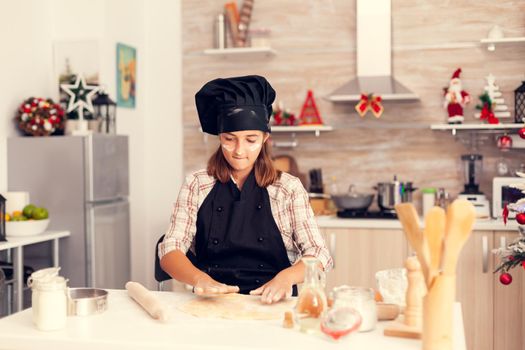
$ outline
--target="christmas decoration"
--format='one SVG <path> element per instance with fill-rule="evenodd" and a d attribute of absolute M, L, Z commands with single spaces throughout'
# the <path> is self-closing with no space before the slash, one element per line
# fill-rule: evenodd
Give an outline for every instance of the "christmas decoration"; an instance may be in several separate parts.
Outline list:
<path fill-rule="evenodd" d="M 512 146 L 512 138 L 508 135 L 507 134 L 500 136 L 497 140 L 497 144 L 498 148 L 502 151 L 509 151 Z"/>
<path fill-rule="evenodd" d="M 83 134 L 87 133 L 87 123 L 84 119 L 84 109 L 93 114 L 94 110 L 92 101 L 95 94 L 100 90 L 99 86 L 89 85 L 86 84 L 85 79 L 82 75 L 77 75 L 75 83 L 71 84 L 60 84 L 61 89 L 69 95 L 69 98 L 67 108 L 67 112 L 77 111 L 78 115 L 80 129 L 78 130 L 77 134 Z"/>
<path fill-rule="evenodd" d="M 461 68 L 458 68 L 453 74 L 450 81 L 448 88 L 444 88 L 444 94 L 445 98 L 444 105 L 447 109 L 448 113 L 448 124 L 460 124 L 464 121 L 463 110 L 463 106 L 470 102 L 470 96 L 467 92 L 462 89 L 461 81 L 459 76 L 461 72 Z"/>
<path fill-rule="evenodd" d="M 481 108 L 478 106 L 475 107 L 482 110 L 481 113 L 476 113 L 474 117 L 481 119 L 486 119 L 491 124 L 496 124 L 499 122 L 499 118 L 510 118 L 511 114 L 507 106 L 504 101 L 502 94 L 499 90 L 499 86 L 495 85 L 495 77 L 490 73 L 486 78 L 487 84 L 484 88 L 485 92 L 480 98 L 481 102 L 486 102 L 481 98 L 484 96 L 488 97 L 488 103 L 487 108 L 492 114 L 492 119 L 487 113 L 483 114 L 485 103 L 482 104 Z"/>
<path fill-rule="evenodd" d="M 298 121 L 294 114 L 289 111 L 289 110 L 284 108 L 282 102 L 279 102 L 276 108 L 273 109 L 273 111 L 272 115 L 274 119 L 274 121 L 273 125 L 279 125 L 277 126 L 284 125 L 291 126 L 296 125 L 297 121 Z"/>
<path fill-rule="evenodd" d="M 319 125 L 323 124 L 323 122 L 316 105 L 312 90 L 308 90 L 306 99 L 302 107 L 301 112 L 299 118 L 301 125 Z"/>
<path fill-rule="evenodd" d="M 54 133 L 61 132 L 64 128 L 64 111 L 60 105 L 56 103 L 51 99 L 47 99 L 30 97 L 23 102 L 19 107 L 16 114 L 15 119 L 19 129 L 26 135 L 39 136 L 48 136 Z"/>
<path fill-rule="evenodd" d="M 512 276 L 508 273 L 502 273 L 499 278 L 501 283 L 504 285 L 509 285 L 512 281 Z"/>
<path fill-rule="evenodd" d="M 383 114 L 384 108 L 381 103 L 382 100 L 380 96 L 376 96 L 373 94 L 363 94 L 362 92 L 360 100 L 355 107 L 356 110 L 361 117 L 364 117 L 368 110 L 371 110 L 375 117 L 378 118 Z"/>
<path fill-rule="evenodd" d="M 519 225 L 518 227 L 519 237 L 506 247 L 502 247 L 494 250 L 494 253 L 500 258 L 500 263 L 494 272 L 501 272 L 500 281 L 502 284 L 507 285 L 512 282 L 512 276 L 507 272 L 511 269 L 519 265 L 525 268 L 525 198 L 521 198 L 517 202 L 506 205 L 503 211 L 503 218 L 506 225 L 509 212 L 511 211 L 516 213 L 516 220 Z M 510 186 L 511 187 L 519 190 L 525 194 L 525 184 L 515 184 Z M 525 173 L 517 172 L 518 177 L 525 178 Z"/>
<path fill-rule="evenodd" d="M 515 95 L 515 123 L 521 123 L 525 122 L 525 81 L 523 81 L 521 85 L 514 91 Z"/>
<path fill-rule="evenodd" d="M 96 98 L 93 100 L 94 112 L 94 118 L 102 121 L 102 125 L 101 132 L 109 134 L 116 134 L 116 104 L 102 88 L 97 94 Z"/>
<path fill-rule="evenodd" d="M 525 213 L 518 213 L 516 216 L 516 221 L 521 225 L 525 225 Z"/>
<path fill-rule="evenodd" d="M 525 139 L 525 127 L 523 128 L 521 128 L 518 132 L 518 133 L 520 137 L 520 138 Z"/>
<path fill-rule="evenodd" d="M 475 116 L 481 120 L 486 120 L 490 124 L 497 124 L 499 123 L 499 119 L 495 117 L 494 111 L 493 113 L 494 104 L 492 100 L 487 92 L 485 92 L 485 93 L 479 96 L 480 102 L 481 100 L 481 105 L 477 105 L 476 108 L 482 111 L 478 113 L 477 112 Z"/>

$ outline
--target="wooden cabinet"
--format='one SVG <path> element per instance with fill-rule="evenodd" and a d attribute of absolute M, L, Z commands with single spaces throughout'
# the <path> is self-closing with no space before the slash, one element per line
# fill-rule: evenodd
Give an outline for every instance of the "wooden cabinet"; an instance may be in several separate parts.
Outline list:
<path fill-rule="evenodd" d="M 327 291 L 336 286 L 345 284 L 356 286 L 363 286 L 377 288 L 375 280 L 375 273 L 380 270 L 391 268 L 402 267 L 407 254 L 407 244 L 402 230 L 388 229 L 323 228 L 322 232 L 334 260 L 334 269 L 327 274 Z"/>
<path fill-rule="evenodd" d="M 457 270 L 457 299 L 462 305 L 466 340 L 468 349 L 485 350 L 525 350 L 525 279 L 519 268 L 511 272 L 513 279 L 512 285 L 504 286 L 499 281 L 499 274 L 493 273 L 498 262 L 492 250 L 509 243 L 517 237 L 518 232 L 492 231 L 474 232 L 462 251 Z"/>
<path fill-rule="evenodd" d="M 467 349 L 484 350 L 492 350 L 494 338 L 493 333 L 494 322 L 493 313 L 493 292 L 494 278 L 493 273 L 494 267 L 492 250 L 494 246 L 494 237 L 492 231 L 480 231 L 478 232 L 473 232 L 463 249 L 457 265 L 457 277 L 456 300 L 461 302 L 462 308 Z"/>
<path fill-rule="evenodd" d="M 525 349 L 525 278 L 523 269 L 519 266 L 510 271 L 514 281 L 509 285 L 505 286 L 499 282 L 499 274 L 494 275 L 494 339 L 494 350 L 504 349 L 507 350 L 521 350 Z M 494 244 L 495 248 L 509 244 L 518 237 L 519 233 L 515 231 L 514 232 L 496 231 Z"/>

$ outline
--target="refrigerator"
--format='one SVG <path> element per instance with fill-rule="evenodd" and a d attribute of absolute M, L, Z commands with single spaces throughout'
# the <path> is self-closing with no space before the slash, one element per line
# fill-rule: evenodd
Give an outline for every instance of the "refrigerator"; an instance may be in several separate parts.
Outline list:
<path fill-rule="evenodd" d="M 129 193 L 129 174 L 128 137 L 123 135 L 92 134 L 87 136 L 13 137 L 8 139 L 8 191 L 29 191 L 31 203 L 48 208 L 50 223 L 48 230 L 69 230 L 72 234 L 67 238 L 61 239 L 59 245 L 59 255 L 60 275 L 69 279 L 68 286 L 73 287 L 87 287 L 123 289 L 126 282 L 130 280 L 130 213 L 128 197 Z M 36 269 L 49 266 L 51 245 L 47 243 L 29 246 L 24 250 L 24 263 Z"/>

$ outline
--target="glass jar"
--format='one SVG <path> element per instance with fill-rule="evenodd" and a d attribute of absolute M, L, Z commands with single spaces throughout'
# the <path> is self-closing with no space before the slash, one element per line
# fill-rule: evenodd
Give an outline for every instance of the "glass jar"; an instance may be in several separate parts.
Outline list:
<path fill-rule="evenodd" d="M 305 277 L 303 285 L 298 296 L 297 303 L 295 307 L 295 317 L 301 331 L 309 333 L 319 331 L 321 318 L 327 307 L 326 295 L 324 290 L 325 286 L 325 277 L 324 273 L 320 268 L 319 262 L 316 258 L 310 257 L 305 257 L 302 260 L 305 265 Z"/>
<path fill-rule="evenodd" d="M 335 299 L 338 295 L 341 300 L 344 300 L 345 305 L 354 309 L 361 315 L 361 323 L 358 330 L 362 332 L 370 331 L 375 329 L 377 321 L 377 309 L 375 299 L 375 294 L 374 289 L 362 287 L 355 287 L 343 285 L 339 287 L 334 288 L 333 293 Z M 335 305 L 336 299 L 333 304 Z"/>
<path fill-rule="evenodd" d="M 331 309 L 326 312 L 321 322 L 321 331 L 332 338 L 336 340 L 357 330 L 360 326 L 362 322 L 362 318 L 359 312 L 353 307 L 354 303 L 354 294 L 346 288 L 341 288 L 334 291 L 332 297 L 334 301 Z"/>
<path fill-rule="evenodd" d="M 67 319 L 67 280 L 63 277 L 58 275 L 59 268 L 50 268 L 34 272 L 28 279 L 28 285 L 32 290 L 32 308 L 33 322 L 38 330 L 49 331 L 65 328 Z"/>
<path fill-rule="evenodd" d="M 271 33 L 271 29 L 269 28 L 250 28 L 248 31 L 249 38 L 251 47 L 265 48 L 269 48 L 271 45 L 270 41 Z"/>
<path fill-rule="evenodd" d="M 436 198 L 436 192 L 437 192 L 436 188 L 423 188 L 422 191 L 422 205 L 423 217 L 427 217 L 426 216 L 429 210 L 435 206 Z"/>

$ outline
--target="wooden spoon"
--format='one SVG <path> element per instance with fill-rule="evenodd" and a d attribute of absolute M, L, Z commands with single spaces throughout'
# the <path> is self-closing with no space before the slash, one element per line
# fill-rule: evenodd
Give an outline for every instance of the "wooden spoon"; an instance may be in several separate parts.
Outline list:
<path fill-rule="evenodd" d="M 434 279 L 439 273 L 439 271 L 443 249 L 443 241 L 445 232 L 446 218 L 446 214 L 444 209 L 436 206 L 430 209 L 425 218 L 425 222 L 424 235 L 428 244 L 428 247 L 430 255 L 430 259 L 429 274 L 427 282 L 427 286 L 431 286 Z"/>
<path fill-rule="evenodd" d="M 446 219 L 446 233 L 444 243 L 444 249 L 442 263 L 442 270 L 444 274 L 451 275 L 455 275 L 457 262 L 460 253 L 462 248 L 470 236 L 475 219 L 476 213 L 473 204 L 466 200 L 462 199 L 457 199 L 447 208 Z"/>
<path fill-rule="evenodd" d="M 412 203 L 403 203 L 395 205 L 395 208 L 397 215 L 403 227 L 406 237 L 416 254 L 421 265 L 421 269 L 424 275 L 425 281 L 428 281 L 429 265 L 429 252 L 425 237 L 420 230 L 419 218 L 416 210 Z"/>

